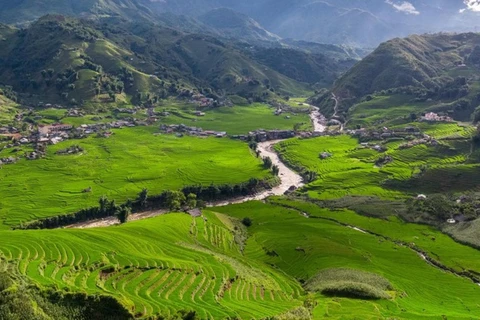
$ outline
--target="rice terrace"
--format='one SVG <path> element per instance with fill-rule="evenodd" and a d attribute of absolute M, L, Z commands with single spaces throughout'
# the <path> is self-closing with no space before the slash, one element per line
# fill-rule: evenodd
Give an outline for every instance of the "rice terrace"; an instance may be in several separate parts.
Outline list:
<path fill-rule="evenodd" d="M 0 0 L 0 320 L 207 320 L 417 319 L 460 320 L 480 319 L 480 34 L 476 32 L 480 9 L 477 1 L 329 1 L 211 0 L 142 1 L 138 0 L 44 1 L 28 0 L 17 3 Z"/>

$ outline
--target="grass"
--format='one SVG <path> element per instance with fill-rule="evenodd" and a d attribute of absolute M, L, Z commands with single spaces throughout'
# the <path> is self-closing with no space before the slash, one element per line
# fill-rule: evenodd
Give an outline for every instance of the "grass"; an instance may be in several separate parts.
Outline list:
<path fill-rule="evenodd" d="M 426 263 L 415 252 L 394 242 L 355 230 L 324 219 L 306 218 L 300 212 L 306 212 L 314 216 L 343 217 L 353 225 L 358 221 L 353 219 L 365 219 L 375 225 L 381 220 L 362 217 L 348 211 L 331 211 L 316 207 L 296 206 L 301 210 L 291 210 L 268 204 L 255 202 L 215 209 L 240 219 L 248 215 L 254 223 L 249 229 L 249 237 L 244 256 L 263 261 L 267 264 L 273 265 L 287 274 L 299 280 L 307 280 L 316 275 L 322 270 L 336 268 L 348 268 L 377 274 L 391 283 L 393 291 L 389 292 L 392 300 L 367 301 L 317 295 L 318 304 L 314 311 L 314 318 L 351 319 L 384 319 L 388 318 L 407 319 L 435 319 L 445 315 L 450 319 L 477 319 L 480 311 L 476 297 L 480 292 L 480 288 L 472 282 L 439 270 Z M 447 261 L 455 256 L 464 256 L 473 264 L 479 257 L 478 251 L 456 243 L 446 236 L 437 231 L 437 240 L 441 240 L 446 246 L 442 252 L 451 256 Z M 408 230 L 411 236 L 425 239 L 424 248 L 437 252 L 437 244 L 422 233 L 429 228 L 415 225 L 406 225 L 403 231 Z M 457 260 L 458 267 L 480 269 Z M 390 232 L 385 226 L 379 223 L 377 228 L 382 232 Z M 277 253 L 267 255 L 266 251 Z M 471 250 L 468 256 L 465 250 Z"/>
<path fill-rule="evenodd" d="M 228 317 L 251 318 L 257 319 L 282 313 L 301 305 L 299 298 L 300 286 L 281 272 L 250 259 L 243 257 L 233 236 L 234 230 L 228 217 L 210 212 L 205 212 L 208 221 L 183 214 L 172 214 L 112 228 L 85 230 L 58 230 L 23 232 L 1 231 L 0 236 L 2 244 L 0 250 L 6 259 L 17 266 L 18 270 L 40 285 L 47 287 L 53 286 L 75 292 L 79 291 L 91 294 L 106 294 L 117 298 L 134 314 L 145 316 L 161 315 L 171 317 L 181 310 L 195 310 L 199 317 L 219 319 Z M 94 238 L 95 246 L 90 245 Z"/>
<path fill-rule="evenodd" d="M 7 125 L 12 123 L 15 115 L 18 109 L 17 108 L 17 104 L 8 99 L 4 96 L 0 94 L 0 125 Z"/>
<path fill-rule="evenodd" d="M 447 236 L 425 226 L 401 223 L 397 220 L 382 220 L 363 217 L 347 210 L 330 211 L 305 202 L 295 202 L 277 197 L 279 205 L 254 202 L 216 208 L 204 212 L 205 218 L 194 218 L 184 214 L 171 214 L 114 227 L 82 230 L 77 229 L 14 231 L 0 231 L 0 255 L 20 272 L 41 286 L 91 294 L 105 294 L 115 297 L 132 312 L 142 317 L 158 315 L 169 317 L 181 310 L 195 310 L 200 318 L 220 318 L 233 317 L 257 319 L 280 315 L 298 315 L 306 311 L 300 307 L 313 298 L 313 317 L 339 319 L 374 319 L 394 318 L 399 319 L 440 318 L 444 315 L 451 319 L 479 319 L 480 307 L 477 300 L 480 288 L 470 281 L 440 270 L 427 263 L 412 250 L 399 244 L 397 240 L 413 242 L 445 265 L 480 272 L 478 251 L 455 242 Z M 346 298 L 336 292 L 334 297 L 330 296 L 332 286 L 340 290 L 352 288 L 352 282 L 357 287 L 378 290 L 388 295 L 388 299 L 378 300 Z M 304 281 L 318 288 L 326 288 L 325 294 L 306 295 L 299 283 Z M 247 228 L 248 238 L 237 236 L 239 221 L 246 217 L 252 219 L 252 225 Z M 341 224 L 348 224 L 382 235 L 376 236 L 346 227 Z M 303 217 L 302 212 L 308 213 L 310 218 Z"/>
<path fill-rule="evenodd" d="M 296 123 L 305 123 L 311 126 L 311 122 L 308 114 L 300 113 L 295 115 L 289 114 L 274 116 L 275 109 L 263 104 L 256 103 L 250 106 L 245 106 L 223 107 L 205 110 L 205 117 L 197 117 L 192 114 L 193 107 L 174 108 L 164 108 L 173 113 L 171 115 L 161 120 L 161 123 L 170 124 L 178 124 L 182 123 L 189 126 L 201 127 L 205 130 L 225 131 L 229 134 L 233 135 L 244 134 L 261 128 L 270 130 L 274 129 L 293 130 Z M 284 117 L 287 115 L 291 118 Z"/>
<path fill-rule="evenodd" d="M 327 295 L 351 297 L 351 298 L 370 299 L 389 299 L 392 297 L 385 291 L 392 291 L 393 287 L 388 280 L 373 273 L 344 268 L 324 269 L 306 282 L 305 287 L 308 291 L 321 292 Z"/>
<path fill-rule="evenodd" d="M 91 137 L 75 142 L 85 150 L 82 154 L 67 156 L 55 155 L 56 151 L 70 147 L 74 142 L 68 141 L 49 147 L 47 157 L 36 161 L 28 161 L 24 159 L 13 165 L 4 166 L 0 171 L 0 187 L 2 191 L 0 220 L 2 220 L 0 228 L 7 228 L 29 220 L 72 212 L 95 204 L 103 194 L 120 202 L 134 197 L 144 188 L 148 188 L 151 194 L 157 194 L 164 190 L 179 189 L 186 185 L 233 184 L 247 181 L 251 178 L 263 178 L 268 176 L 269 172 L 263 168 L 260 161 L 254 157 L 246 144 L 228 139 L 209 138 L 205 139 L 188 137 L 180 138 L 170 135 L 153 135 L 159 130 L 150 127 L 116 129 L 113 136 L 107 139 Z M 82 193 L 83 189 L 92 187 L 92 193 Z"/>
<path fill-rule="evenodd" d="M 473 169 L 474 165 L 463 165 L 467 160 L 469 149 L 461 148 L 455 148 L 447 144 L 442 144 L 437 147 L 420 145 L 407 149 L 399 149 L 400 142 L 385 142 L 384 146 L 388 149 L 385 153 L 393 158 L 393 162 L 381 167 L 375 166 L 375 161 L 383 154 L 371 149 L 360 146 L 357 140 L 346 135 L 334 137 L 321 137 L 313 139 L 292 139 L 280 143 L 275 147 L 284 160 L 299 171 L 304 170 L 315 171 L 318 175 L 318 179 L 306 186 L 304 190 L 310 197 L 323 200 L 334 199 L 350 196 L 374 196 L 384 199 L 402 199 L 409 195 L 424 193 L 439 187 L 448 188 L 451 192 L 464 190 L 473 187 L 476 175 L 469 177 L 463 186 L 460 175 L 457 179 L 445 179 L 440 172 L 453 171 L 449 176 L 453 176 L 464 169 L 469 168 Z M 410 180 L 418 176 L 420 167 L 429 167 L 422 179 L 423 183 L 409 183 Z M 432 136 L 444 136 L 444 126 L 431 128 Z M 323 152 L 331 153 L 332 157 L 322 160 L 318 155 Z"/>
<path fill-rule="evenodd" d="M 408 95 L 403 95 L 398 94 L 394 95 L 380 95 L 374 96 L 372 100 L 359 103 L 349 109 L 349 126 L 360 125 L 366 127 L 374 125 L 387 125 L 399 119 L 403 122 L 405 117 L 409 117 L 411 113 L 419 113 L 428 108 L 433 103 L 414 103 L 410 102 L 413 97 Z"/>

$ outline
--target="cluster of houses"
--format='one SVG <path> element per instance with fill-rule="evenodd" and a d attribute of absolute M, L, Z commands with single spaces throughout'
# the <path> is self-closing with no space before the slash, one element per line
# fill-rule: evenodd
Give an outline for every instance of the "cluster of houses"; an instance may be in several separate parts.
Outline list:
<path fill-rule="evenodd" d="M 347 133 L 355 137 L 364 139 L 379 140 L 383 140 L 393 138 L 405 138 L 409 136 L 419 137 L 424 137 L 424 135 L 418 128 L 412 127 L 399 128 L 391 129 L 385 127 L 380 130 L 368 130 L 364 128 L 355 130 L 348 130 Z"/>
<path fill-rule="evenodd" d="M 273 140 L 287 139 L 295 137 L 295 131 L 291 130 L 266 130 L 260 129 L 255 131 L 249 132 L 248 138 L 252 139 L 258 142 L 261 142 Z"/>
<path fill-rule="evenodd" d="M 0 135 L 9 135 L 18 134 L 19 132 L 19 131 L 16 127 L 10 126 L 6 126 L 4 127 L 0 127 Z"/>
<path fill-rule="evenodd" d="M 191 103 L 197 105 L 201 107 L 212 107 L 215 101 L 214 99 L 205 97 L 204 95 L 198 93 L 193 95 L 192 96 L 190 102 Z"/>
<path fill-rule="evenodd" d="M 445 116 L 441 116 L 436 113 L 430 112 L 428 113 L 427 113 L 419 119 L 421 120 L 419 121 L 432 122 L 454 122 L 454 121 L 451 117 Z"/>
<path fill-rule="evenodd" d="M 198 127 L 190 127 L 183 124 L 175 125 L 177 124 L 167 125 L 164 124 L 159 128 L 166 133 L 171 133 L 169 134 L 176 133 L 180 137 L 186 134 L 193 136 L 197 136 L 204 137 L 213 136 L 218 138 L 222 138 L 227 136 L 227 132 L 223 132 L 208 130 L 204 130 Z"/>
<path fill-rule="evenodd" d="M 9 164 L 13 164 L 17 162 L 18 159 L 14 157 L 9 157 L 7 158 L 0 158 L 0 166 L 3 165 Z"/>
<path fill-rule="evenodd" d="M 409 141 L 399 146 L 399 149 L 407 149 L 412 148 L 418 145 L 436 146 L 440 143 L 435 139 L 428 136 L 425 136 L 424 138 L 412 140 L 413 141 Z"/>
<path fill-rule="evenodd" d="M 375 151 L 379 152 L 383 152 L 387 151 L 387 148 L 381 145 L 377 144 L 371 144 L 367 142 L 363 142 L 365 143 L 361 143 L 361 146 L 365 148 L 369 148 Z"/>
<path fill-rule="evenodd" d="M 66 114 L 67 117 L 82 117 L 86 114 L 82 111 L 77 109 L 69 109 Z"/>

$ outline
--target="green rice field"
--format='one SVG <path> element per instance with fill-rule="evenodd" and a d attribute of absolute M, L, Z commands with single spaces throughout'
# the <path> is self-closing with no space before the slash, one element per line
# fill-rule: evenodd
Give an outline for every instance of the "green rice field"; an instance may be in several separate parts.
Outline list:
<path fill-rule="evenodd" d="M 321 137 L 313 139 L 293 139 L 282 142 L 276 146 L 276 150 L 280 153 L 284 160 L 299 171 L 306 169 L 318 173 L 318 179 L 306 186 L 305 190 L 310 197 L 317 199 L 334 199 L 349 196 L 375 196 L 387 199 L 400 199 L 413 194 L 426 193 L 439 184 L 433 181 L 428 182 L 429 175 L 442 179 L 436 172 L 444 170 L 461 170 L 467 159 L 467 153 L 471 150 L 457 149 L 443 144 L 437 147 L 420 145 L 407 149 L 399 149 L 400 142 L 392 142 L 383 144 L 388 149 L 385 153 L 393 158 L 393 162 L 381 167 L 376 166 L 375 162 L 382 154 L 368 147 L 361 146 L 357 139 L 346 136 L 338 136 L 334 137 Z M 428 168 L 422 185 L 416 186 L 409 184 L 404 187 L 394 186 L 388 182 L 392 180 L 397 181 L 401 184 L 408 181 L 419 172 L 420 168 L 427 166 Z M 465 190 L 460 182 L 456 183 L 451 180 L 444 180 L 443 186 L 448 185 L 451 191 L 460 190 Z M 444 137 L 445 126 L 440 126 L 441 131 L 432 129 L 432 136 L 439 135 Z M 318 156 L 325 151 L 333 156 L 323 160 Z M 470 185 L 476 183 L 472 176 Z M 448 130 L 452 130 L 449 125 Z"/>
<path fill-rule="evenodd" d="M 0 187 L 2 194 L 0 201 L 0 228 L 7 228 L 27 221 L 50 216 L 73 212 L 96 204 L 102 194 L 121 203 L 128 198 L 134 198 L 144 188 L 148 188 L 151 195 L 158 194 L 162 191 L 179 189 L 187 185 L 233 184 L 247 181 L 251 178 L 266 178 L 269 174 L 251 152 L 247 144 L 229 139 L 183 137 L 179 139 L 173 135 L 153 135 L 160 130 L 152 127 L 135 127 L 115 130 L 111 138 L 97 138 L 93 136 L 82 140 L 68 141 L 49 147 L 46 158 L 34 161 L 21 160 L 15 164 L 3 166 L 0 172 Z M 55 155 L 56 151 L 69 147 L 74 144 L 78 144 L 84 149 L 84 153 L 73 155 Z M 85 193 L 81 191 L 91 187 L 91 192 Z"/>
<path fill-rule="evenodd" d="M 298 113 L 294 115 L 289 113 L 283 114 L 278 116 L 274 115 L 275 109 L 263 104 L 258 103 L 248 106 L 221 107 L 207 110 L 204 110 L 206 116 L 195 116 L 192 112 L 192 108 L 159 108 L 159 110 L 165 110 L 170 111 L 171 115 L 162 119 L 160 123 L 171 124 L 184 124 L 190 126 L 199 127 L 208 130 L 225 131 L 231 135 L 246 134 L 250 131 L 253 131 L 261 128 L 268 130 L 276 129 L 287 130 L 293 130 L 295 125 L 299 123 L 303 124 L 304 129 L 311 127 L 311 122 L 308 114 L 304 113 Z M 287 120 L 286 116 L 290 117 Z"/>
<path fill-rule="evenodd" d="M 307 203 L 287 201 L 279 197 L 276 202 L 290 205 L 292 210 L 279 205 L 254 202 L 212 209 L 204 212 L 204 218 L 194 218 L 185 214 L 171 214 L 114 227 L 84 230 L 64 229 L 58 230 L 0 231 L 0 256 L 37 284 L 68 291 L 110 295 L 115 297 L 139 318 L 160 315 L 167 317 L 175 315 L 180 310 L 195 310 L 199 318 L 221 319 L 225 318 L 256 319 L 289 314 L 294 315 L 302 308 L 309 308 L 314 319 L 443 319 L 480 319 L 480 306 L 478 302 L 480 287 L 471 281 L 440 270 L 427 263 L 415 252 L 395 241 L 413 241 L 425 251 L 436 255 L 443 264 L 480 272 L 479 252 L 456 243 L 446 236 L 427 227 L 361 217 L 350 211 L 329 211 Z M 377 300 L 350 299 L 306 292 L 300 284 L 324 270 L 335 272 L 335 268 L 357 270 L 375 274 L 389 281 L 392 287 L 387 292 L 389 298 Z M 381 234 L 376 236 L 346 227 L 336 221 Z M 252 226 L 247 228 L 241 225 L 240 220 L 246 217 L 252 219 Z M 308 213 L 311 218 L 306 218 L 302 213 Z M 95 246 L 90 245 L 94 238 Z"/>

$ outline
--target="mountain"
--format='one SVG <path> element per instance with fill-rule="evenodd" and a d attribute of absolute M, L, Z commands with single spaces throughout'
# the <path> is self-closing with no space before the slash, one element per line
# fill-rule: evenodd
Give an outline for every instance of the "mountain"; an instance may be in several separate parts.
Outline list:
<path fill-rule="evenodd" d="M 20 23 L 31 22 L 46 14 L 57 14 L 73 16 L 118 16 L 127 17 L 132 19 L 145 18 L 151 18 L 154 14 L 149 7 L 151 1 L 145 0 L 84 0 L 80 1 L 74 0 L 51 0 L 47 1 L 39 0 L 32 0 L 12 1 L 0 0 L 0 21 L 7 23 Z"/>
<path fill-rule="evenodd" d="M 199 28 L 228 37 L 239 37 L 251 40 L 277 40 L 278 37 L 332 44 L 342 44 L 370 48 L 376 47 L 380 43 L 392 38 L 411 34 L 445 31 L 473 31 L 479 24 L 479 14 L 473 1 L 425 0 L 337 0 L 246 0 L 242 1 L 230 0 L 105 0 L 64 1 L 52 0 L 47 2 L 39 0 L 30 0 L 16 1 L 0 0 L 0 22 L 13 23 L 21 23 L 30 22 L 47 13 L 52 13 L 82 17 L 121 17 L 133 20 L 143 19 L 162 24 L 162 19 L 166 17 L 166 23 L 170 25 L 174 24 Z M 176 21 L 175 16 L 183 16 Z"/>
<path fill-rule="evenodd" d="M 372 53 L 357 64 L 337 81 L 333 90 L 343 96 L 352 97 L 360 97 L 373 92 L 400 87 L 415 86 L 428 88 L 436 81 L 451 74 L 453 70 L 470 68 L 476 71 L 477 63 L 474 57 L 480 45 L 480 34 L 469 33 L 456 35 L 440 34 L 419 36 L 415 35 L 405 38 L 397 38 L 382 44 Z"/>
<path fill-rule="evenodd" d="M 345 44 L 366 47 L 375 47 L 381 42 L 396 37 L 416 33 L 420 33 L 444 31 L 473 31 L 479 25 L 477 12 L 470 2 L 439 0 L 412 0 L 408 1 L 390 0 L 341 0 L 337 1 L 327 0 L 247 0 L 243 1 L 223 0 L 165 0 L 152 2 L 151 10 L 197 16 L 218 7 L 226 7 L 248 15 L 257 21 L 266 29 L 284 38 L 289 38 L 326 43 Z"/>
<path fill-rule="evenodd" d="M 187 33 L 171 28 L 144 22 L 131 22 L 117 18 L 105 18 L 97 20 L 81 20 L 55 15 L 48 15 L 33 23 L 27 29 L 17 29 L 6 26 L 0 27 L 0 37 L 6 45 L 0 47 L 0 84 L 11 86 L 20 93 L 24 101 L 44 101 L 67 104 L 104 103 L 111 101 L 151 102 L 170 96 L 178 96 L 194 91 L 207 91 L 215 95 L 238 95 L 256 100 L 264 100 L 277 95 L 293 95 L 304 94 L 312 84 L 331 85 L 336 77 L 347 69 L 352 62 L 333 59 L 320 54 L 291 49 L 286 51 L 262 49 L 230 41 L 222 41 L 209 35 Z M 283 66 L 291 56 L 298 60 L 287 69 Z"/>
<path fill-rule="evenodd" d="M 446 112 L 456 120 L 468 121 L 480 102 L 480 34 L 476 33 L 452 34 L 444 34 L 421 35 L 415 35 L 404 38 L 397 38 L 382 44 L 373 52 L 340 77 L 335 83 L 331 91 L 341 100 L 339 111 L 347 112 L 351 106 L 361 101 L 371 101 L 372 95 L 388 97 L 395 103 L 400 97 L 403 104 L 417 106 L 418 111 L 427 106 L 429 111 L 440 112 Z M 333 114 L 331 93 L 314 98 L 312 102 L 321 105 L 324 112 L 328 114 Z M 383 102 L 384 108 L 388 105 Z"/>
<path fill-rule="evenodd" d="M 206 25 L 211 27 L 221 32 L 225 36 L 229 38 L 254 40 L 255 41 L 279 41 L 280 37 L 266 30 L 257 22 L 248 16 L 226 8 L 219 8 L 208 12 L 198 17 L 198 19 Z"/>

